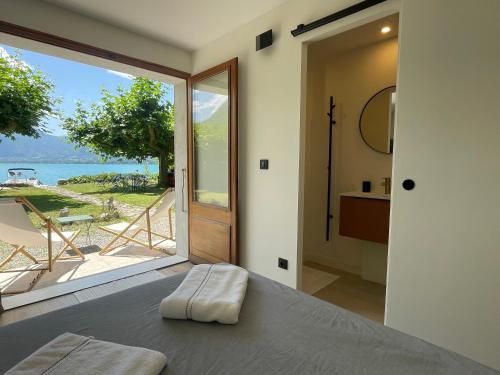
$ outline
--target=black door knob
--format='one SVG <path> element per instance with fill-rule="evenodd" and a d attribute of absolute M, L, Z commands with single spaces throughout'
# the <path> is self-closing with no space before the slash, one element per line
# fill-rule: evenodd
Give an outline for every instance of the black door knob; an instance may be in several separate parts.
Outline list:
<path fill-rule="evenodd" d="M 413 180 L 409 179 L 405 179 L 402 184 L 403 188 L 406 190 L 410 190 L 414 189 L 415 185 L 415 182 Z"/>

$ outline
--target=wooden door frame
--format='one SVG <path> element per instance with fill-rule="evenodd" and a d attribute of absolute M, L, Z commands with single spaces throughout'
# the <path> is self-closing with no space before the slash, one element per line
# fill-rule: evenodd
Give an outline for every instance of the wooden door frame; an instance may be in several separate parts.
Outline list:
<path fill-rule="evenodd" d="M 66 49 L 97 57 L 116 62 L 163 74 L 186 80 L 190 77 L 189 73 L 162 65 L 130 56 L 108 50 L 83 43 L 55 35 L 43 32 L 37 30 L 0 20 L 0 32 L 19 37 Z"/>
<path fill-rule="evenodd" d="M 231 215 L 231 248 L 230 255 L 231 263 L 239 265 L 238 237 L 238 117 L 237 113 L 238 107 L 238 58 L 236 57 L 202 72 L 192 76 L 187 79 L 187 130 L 188 134 L 187 138 L 188 168 L 188 223 L 188 257 L 194 263 L 207 263 L 207 261 L 191 254 L 191 222 L 194 209 L 203 211 L 203 207 L 214 207 L 200 203 L 193 205 L 192 199 L 193 195 L 193 176 L 191 172 L 193 171 L 192 122 L 192 86 L 194 82 L 216 75 L 225 71 L 229 71 L 229 117 L 230 121 L 229 134 L 229 150 L 228 154 L 229 172 L 229 208 L 220 208 L 220 214 L 222 218 L 227 215 Z"/>

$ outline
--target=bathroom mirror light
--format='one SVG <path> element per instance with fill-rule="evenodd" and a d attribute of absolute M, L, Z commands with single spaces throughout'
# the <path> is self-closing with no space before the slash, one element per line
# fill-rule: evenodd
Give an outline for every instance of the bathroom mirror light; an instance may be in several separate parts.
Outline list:
<path fill-rule="evenodd" d="M 385 34 L 390 32 L 391 30 L 392 29 L 388 26 L 384 26 L 381 30 L 381 33 Z"/>
<path fill-rule="evenodd" d="M 392 154 L 394 133 L 394 122 L 396 102 L 396 86 L 391 86 L 381 90 L 371 97 L 365 105 L 362 111 L 359 122 L 359 128 L 362 139 L 369 147 L 376 151 L 387 154 Z"/>

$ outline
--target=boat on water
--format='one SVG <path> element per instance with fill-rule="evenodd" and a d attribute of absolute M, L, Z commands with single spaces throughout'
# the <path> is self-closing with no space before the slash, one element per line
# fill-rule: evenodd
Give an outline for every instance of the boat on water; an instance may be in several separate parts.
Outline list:
<path fill-rule="evenodd" d="M 32 168 L 10 168 L 7 172 L 7 180 L 2 183 L 3 186 L 13 186 L 17 187 L 22 186 L 37 186 L 42 185 L 41 181 L 38 179 L 36 170 Z"/>

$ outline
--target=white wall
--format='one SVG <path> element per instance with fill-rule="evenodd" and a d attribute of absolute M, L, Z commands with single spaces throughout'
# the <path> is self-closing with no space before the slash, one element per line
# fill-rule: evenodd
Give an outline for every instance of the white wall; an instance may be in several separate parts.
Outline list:
<path fill-rule="evenodd" d="M 191 53 L 175 47 L 149 39 L 119 28 L 76 14 L 42 1 L 32 0 L 0 0 L 0 20 L 67 38 L 94 46 L 135 57 L 144 60 L 160 64 L 187 72 L 191 72 Z"/>
<path fill-rule="evenodd" d="M 376 93 L 382 89 L 396 84 L 397 64 L 397 37 L 352 49 L 340 51 L 326 56 L 324 42 L 310 46 L 308 63 L 309 85 L 307 118 L 304 226 L 304 244 L 303 259 L 324 264 L 358 274 L 362 273 L 362 255 L 365 248 L 367 254 L 381 247 L 372 243 L 339 235 L 339 219 L 340 193 L 352 191 L 361 191 L 362 180 L 371 180 L 373 191 L 383 191 L 381 184 L 383 177 L 391 176 L 392 156 L 374 151 L 362 140 L 359 130 L 359 117 L 366 102 Z M 335 118 L 337 122 L 333 134 L 333 158 L 332 199 L 333 219 L 331 223 L 331 239 L 327 243 L 325 235 L 327 192 L 328 135 L 329 131 L 327 115 L 330 95 L 334 97 L 336 103 Z M 365 268 L 370 269 L 372 264 L 377 268 L 368 273 L 371 280 L 384 283 L 386 270 L 383 263 L 364 262 Z M 387 253 L 387 246 L 381 245 L 386 251 L 377 252 L 384 259 Z"/>
<path fill-rule="evenodd" d="M 458 352 L 500 370 L 500 188 L 500 50 L 498 39 L 500 32 L 500 2 L 496 0 L 469 1 L 465 0 L 403 0 L 400 34 L 400 58 L 394 163 L 394 181 L 389 254 L 386 324 L 390 326 Z M 407 178 L 415 179 L 416 187 L 413 191 L 404 191 L 400 183 Z"/>
<path fill-rule="evenodd" d="M 193 57 L 193 73 L 199 72 L 236 56 L 240 58 L 239 85 L 239 140 L 240 248 L 242 265 L 251 270 L 294 287 L 297 285 L 297 256 L 302 250 L 300 218 L 299 191 L 304 165 L 300 159 L 303 148 L 301 136 L 302 94 L 302 74 L 303 42 L 325 37 L 357 25 L 396 12 L 399 2 L 390 1 L 297 38 L 291 37 L 290 32 L 298 24 L 311 21 L 352 4 L 358 1 L 291 0 L 282 6 L 196 51 Z M 255 52 L 255 36 L 271 28 L 275 35 L 274 45 L 260 52 Z M 289 271 L 282 270 L 277 267 L 278 256 L 289 259 Z M 259 171 L 260 158 L 269 158 L 270 170 Z"/>

